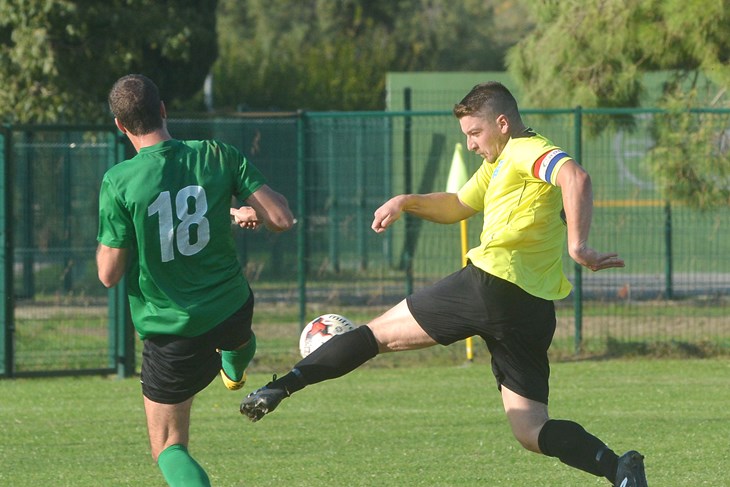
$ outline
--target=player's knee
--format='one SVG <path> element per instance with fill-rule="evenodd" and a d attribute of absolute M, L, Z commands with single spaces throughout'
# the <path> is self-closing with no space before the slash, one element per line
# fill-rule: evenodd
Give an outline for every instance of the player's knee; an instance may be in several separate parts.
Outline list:
<path fill-rule="evenodd" d="M 537 453 L 541 452 L 539 445 L 539 433 L 542 425 L 536 424 L 516 423 L 512 422 L 511 424 L 514 437 L 520 444 L 524 448 L 529 451 Z"/>
<path fill-rule="evenodd" d="M 513 430 L 514 437 L 520 444 L 524 448 L 529 451 L 536 453 L 540 453 L 540 449 L 538 445 L 537 435 L 527 432 L 522 431 L 518 432 Z"/>

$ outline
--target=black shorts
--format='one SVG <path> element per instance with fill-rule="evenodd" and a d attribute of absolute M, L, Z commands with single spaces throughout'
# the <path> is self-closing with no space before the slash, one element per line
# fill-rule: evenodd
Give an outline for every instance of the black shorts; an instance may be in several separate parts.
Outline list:
<path fill-rule="evenodd" d="M 406 299 L 411 313 L 427 334 L 440 344 L 447 345 L 472 336 L 481 336 L 485 341 L 491 354 L 492 369 L 499 388 L 503 385 L 524 397 L 547 404 L 549 392 L 548 380 L 550 371 L 547 352 L 552 340 L 556 324 L 554 302 L 531 295 L 512 283 L 488 274 L 470 263 L 466 267 L 428 287 L 416 292 Z"/>
<path fill-rule="evenodd" d="M 217 349 L 234 350 L 250 339 L 254 301 L 253 292 L 246 304 L 216 327 L 200 336 L 192 337 L 185 337 L 173 335 L 159 335 L 145 339 L 144 343 L 141 373 L 142 392 L 144 396 L 155 402 L 167 404 L 178 404 L 188 399 L 207 387 L 216 376 L 221 368 L 221 359 Z"/>

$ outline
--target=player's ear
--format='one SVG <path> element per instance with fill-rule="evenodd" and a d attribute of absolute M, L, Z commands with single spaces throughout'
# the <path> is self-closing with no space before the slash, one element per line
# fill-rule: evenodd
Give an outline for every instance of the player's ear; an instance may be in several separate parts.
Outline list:
<path fill-rule="evenodd" d="M 120 121 L 115 117 L 114 120 L 116 126 L 122 133 L 126 135 L 127 131 L 126 129 Z"/>
<path fill-rule="evenodd" d="M 160 112 L 162 119 L 166 119 L 167 118 L 166 109 L 164 102 L 161 101 L 160 104 Z"/>
<path fill-rule="evenodd" d="M 509 132 L 510 124 L 509 120 L 506 115 L 502 114 L 500 114 L 496 119 L 496 123 L 498 128 L 502 134 L 508 134 Z"/>

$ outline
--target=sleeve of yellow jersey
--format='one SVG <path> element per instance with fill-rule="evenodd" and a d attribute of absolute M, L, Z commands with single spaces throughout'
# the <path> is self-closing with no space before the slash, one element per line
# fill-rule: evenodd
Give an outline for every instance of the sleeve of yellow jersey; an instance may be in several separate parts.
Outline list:
<path fill-rule="evenodd" d="M 532 175 L 541 180 L 553 185 L 557 185 L 557 175 L 561 166 L 571 159 L 571 157 L 561 149 L 555 148 L 545 153 L 534 162 L 532 169 Z"/>
<path fill-rule="evenodd" d="M 483 211 L 484 207 L 484 196 L 490 181 L 493 170 L 493 164 L 483 163 L 479 168 L 457 193 L 461 202 L 467 205 L 476 211 Z"/>

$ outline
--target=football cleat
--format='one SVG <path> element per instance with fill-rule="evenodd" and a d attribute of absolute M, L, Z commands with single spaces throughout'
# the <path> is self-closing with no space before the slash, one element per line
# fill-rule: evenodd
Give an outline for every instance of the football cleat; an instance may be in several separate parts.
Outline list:
<path fill-rule="evenodd" d="M 242 402 L 240 406 L 240 410 L 241 414 L 246 416 L 253 422 L 260 420 L 265 415 L 273 411 L 285 397 L 289 397 L 289 393 L 285 388 L 271 387 L 277 376 L 274 376 L 273 380 L 263 387 L 249 394 Z"/>
<path fill-rule="evenodd" d="M 247 375 L 245 371 L 242 376 L 241 380 L 237 381 L 233 380 L 227 375 L 223 369 L 221 369 L 220 372 L 221 377 L 224 384 L 229 390 L 234 391 L 241 389 L 245 384 L 247 379 Z"/>
<path fill-rule="evenodd" d="M 645 475 L 644 463 L 643 462 L 644 456 L 637 452 L 632 450 L 627 452 L 618 459 L 618 468 L 614 487 L 647 487 L 647 483 Z"/>

